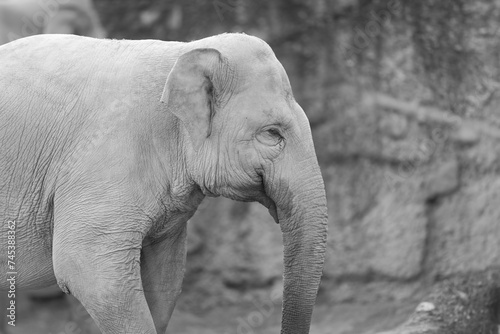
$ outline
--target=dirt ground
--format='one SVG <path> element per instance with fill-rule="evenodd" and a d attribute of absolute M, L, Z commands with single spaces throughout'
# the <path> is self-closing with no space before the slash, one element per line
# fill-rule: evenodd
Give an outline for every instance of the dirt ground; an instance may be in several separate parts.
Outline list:
<path fill-rule="evenodd" d="M 335 306 L 321 305 L 316 307 L 310 334 L 374 334 L 380 331 L 393 328 L 404 321 L 414 308 L 408 305 L 382 304 L 372 305 L 343 304 Z M 255 312 L 255 308 L 247 305 L 225 309 L 218 309 L 200 317 L 180 313 L 174 314 L 170 327 L 170 333 L 193 334 L 197 333 L 204 334 L 231 334 L 235 333 L 256 334 L 275 334 L 280 332 L 280 311 L 278 307 L 273 314 L 260 325 L 248 326 L 250 322 L 252 312 Z M 254 324 L 259 324 L 257 316 Z"/>
<path fill-rule="evenodd" d="M 275 334 L 280 332 L 280 307 L 266 306 L 259 307 L 253 304 L 247 304 L 228 307 L 221 307 L 202 314 L 192 314 L 188 312 L 176 309 L 169 325 L 169 333 L 188 334 Z M 394 303 L 363 304 L 318 305 L 315 309 L 311 334 L 373 334 L 386 330 L 391 329 L 404 322 L 408 316 L 415 308 L 415 303 L 398 304 Z M 20 295 L 18 299 L 16 327 L 7 326 L 7 334 L 99 334 L 98 329 L 79 303 L 66 297 L 56 300 L 32 302 L 25 296 Z"/>

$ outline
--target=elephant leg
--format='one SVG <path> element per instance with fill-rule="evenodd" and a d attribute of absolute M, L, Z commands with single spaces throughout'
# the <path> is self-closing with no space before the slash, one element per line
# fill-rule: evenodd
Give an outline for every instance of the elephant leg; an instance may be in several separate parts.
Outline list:
<path fill-rule="evenodd" d="M 111 209 L 113 202 L 97 199 L 93 201 L 75 201 L 55 204 L 54 223 L 53 258 L 54 270 L 58 283 L 62 290 L 75 296 L 87 310 L 103 334 L 156 334 L 154 323 L 143 290 L 140 273 L 140 255 L 143 237 L 145 232 L 141 230 L 141 220 L 126 219 L 127 215 L 124 205 L 118 206 L 116 210 Z M 64 208 L 64 213 L 56 208 Z"/>
<path fill-rule="evenodd" d="M 164 334 L 175 306 L 176 301 L 181 291 L 182 281 L 184 276 L 186 256 L 186 224 L 181 224 L 173 230 L 170 230 L 167 236 L 163 236 L 160 240 L 155 240 L 145 239 L 143 246 L 141 260 L 141 275 L 146 297 L 156 328 L 158 334 Z"/>

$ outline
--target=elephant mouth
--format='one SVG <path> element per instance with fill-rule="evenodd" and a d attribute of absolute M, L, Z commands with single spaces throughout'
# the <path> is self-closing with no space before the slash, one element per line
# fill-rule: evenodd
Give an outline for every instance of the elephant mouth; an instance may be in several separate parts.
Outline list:
<path fill-rule="evenodd" d="M 279 222 L 276 204 L 275 203 L 272 199 L 267 196 L 265 196 L 265 197 L 262 201 L 258 201 L 267 208 L 270 214 L 278 225 L 279 223 Z"/>
<path fill-rule="evenodd" d="M 268 208 L 268 210 L 270 214 L 274 219 L 277 224 L 279 224 L 279 222 L 277 210 L 276 206 L 274 202 L 275 201 L 271 201 L 271 205 Z"/>
<path fill-rule="evenodd" d="M 275 220 L 276 224 L 279 224 L 279 221 L 277 209 L 276 205 L 274 201 L 268 194 L 268 190 L 266 186 L 265 178 L 263 174 L 260 174 L 261 182 L 261 183 L 263 187 L 262 191 L 264 196 L 259 200 L 257 201 L 259 202 L 267 208 L 270 214 L 273 218 Z"/>

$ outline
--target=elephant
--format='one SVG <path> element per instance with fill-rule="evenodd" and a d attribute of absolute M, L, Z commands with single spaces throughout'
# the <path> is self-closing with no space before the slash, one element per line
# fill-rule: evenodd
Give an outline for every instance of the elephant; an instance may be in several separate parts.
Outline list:
<path fill-rule="evenodd" d="M 91 0 L 0 0 L 0 45 L 14 40 L 20 38 L 38 34 L 72 34 L 81 35 L 99 38 L 106 38 L 106 33 L 100 22 L 99 18 L 94 8 Z"/>
<path fill-rule="evenodd" d="M 325 188 L 315 151 L 311 130 L 306 114 L 294 98 L 288 76 L 269 45 L 259 38 L 241 33 L 227 33 L 189 42 L 170 42 L 155 40 L 109 40 L 70 35 L 36 35 L 0 46 L 0 210 L 2 214 L 1 273 L 14 272 L 17 289 L 37 288 L 57 283 L 62 291 L 77 297 L 103 333 L 164 333 L 181 290 L 186 260 L 186 225 L 204 198 L 221 196 L 238 201 L 254 201 L 264 205 L 281 229 L 284 251 L 282 334 L 308 333 L 325 257 L 328 218 Z M 15 247 L 15 266 L 6 268 L 8 245 Z M 10 288 L 3 279 L 0 289 Z"/>

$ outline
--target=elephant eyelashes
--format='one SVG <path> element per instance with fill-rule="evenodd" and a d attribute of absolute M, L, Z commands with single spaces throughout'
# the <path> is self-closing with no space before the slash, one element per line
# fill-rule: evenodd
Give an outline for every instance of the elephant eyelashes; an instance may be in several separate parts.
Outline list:
<path fill-rule="evenodd" d="M 262 131 L 257 135 L 257 139 L 263 144 L 270 146 L 274 146 L 282 144 L 284 139 L 281 135 L 278 129 L 274 128 L 269 128 Z"/>

